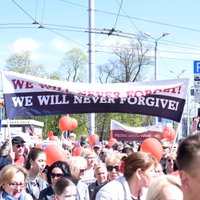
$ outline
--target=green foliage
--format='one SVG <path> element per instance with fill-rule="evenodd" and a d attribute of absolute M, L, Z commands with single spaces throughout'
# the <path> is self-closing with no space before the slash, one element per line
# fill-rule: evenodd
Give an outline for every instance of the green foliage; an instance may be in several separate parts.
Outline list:
<path fill-rule="evenodd" d="M 137 127 L 144 126 L 152 124 L 152 117 L 143 115 L 130 114 L 122 113 L 99 113 L 97 114 L 96 115 L 96 125 L 97 133 L 100 137 L 100 138 L 104 140 L 108 140 L 110 136 L 110 124 L 111 120 L 115 120 L 127 126 L 133 127 Z"/>
<path fill-rule="evenodd" d="M 88 71 L 86 67 L 87 61 L 87 57 L 86 55 L 81 49 L 77 48 L 73 48 L 65 54 L 61 63 L 61 65 L 58 70 L 56 72 L 61 80 L 65 80 L 73 82 L 87 82 L 87 71 Z"/>
<path fill-rule="evenodd" d="M 43 66 L 39 64 L 34 65 L 31 60 L 30 57 L 30 52 L 26 51 L 24 51 L 20 53 L 15 53 L 10 55 L 6 62 L 6 64 L 5 69 L 9 71 L 13 71 L 21 73 L 35 76 L 44 77 L 47 75 Z"/>
<path fill-rule="evenodd" d="M 57 80 L 65 80 L 73 82 L 88 82 L 87 58 L 84 52 L 80 49 L 74 48 L 65 54 L 60 67 L 58 70 L 50 74 L 46 73 L 43 66 L 39 64 L 35 65 L 32 62 L 30 58 L 30 52 L 24 52 L 13 54 L 7 59 L 6 68 L 8 70 L 40 77 L 46 77 Z M 149 58 L 145 56 L 148 51 L 149 50 L 144 48 L 140 40 L 138 43 L 134 44 L 130 47 L 126 46 L 122 47 L 117 47 L 113 50 L 116 57 L 107 64 L 99 67 L 99 79 L 101 83 L 116 82 L 133 82 L 141 79 L 144 75 L 142 66 L 150 64 Z M 152 117 L 141 115 L 128 114 L 116 113 L 99 113 L 95 115 L 96 132 L 100 137 L 102 139 L 109 139 L 110 131 L 110 123 L 111 119 L 118 121 L 123 124 L 133 127 L 149 125 L 152 124 Z M 33 119 L 44 122 L 43 138 L 46 138 L 49 131 L 53 131 L 54 135 L 60 136 L 62 133 L 59 127 L 59 119 L 63 116 L 59 115 L 54 115 L 50 116 L 45 116 L 31 117 Z M 69 116 L 75 118 L 78 122 L 78 128 L 72 132 L 77 133 L 78 138 L 82 135 L 88 135 L 88 114 L 73 114 Z"/>

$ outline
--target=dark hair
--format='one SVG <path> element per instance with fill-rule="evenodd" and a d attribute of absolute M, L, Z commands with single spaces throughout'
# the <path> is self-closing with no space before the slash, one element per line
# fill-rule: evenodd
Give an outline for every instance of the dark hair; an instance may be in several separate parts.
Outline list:
<path fill-rule="evenodd" d="M 131 152 L 132 154 L 134 152 L 132 148 L 130 147 L 125 147 L 122 149 L 122 153 L 126 153 L 127 154 Z"/>
<path fill-rule="evenodd" d="M 148 169 L 151 165 L 157 165 L 157 162 L 155 158 L 153 157 L 152 157 L 150 153 L 142 152 L 137 152 L 130 154 L 130 155 L 123 159 L 125 165 L 124 170 L 124 175 L 127 180 L 129 180 L 136 171 L 138 169 L 144 170 Z"/>
<path fill-rule="evenodd" d="M 64 161 L 56 161 L 58 162 L 55 162 L 48 168 L 47 173 L 47 180 L 50 185 L 51 183 L 51 176 L 50 178 L 51 173 L 54 168 L 60 168 L 62 171 L 64 175 L 64 177 L 69 178 L 71 178 L 72 177 L 70 169 L 68 163 Z"/>
<path fill-rule="evenodd" d="M 176 162 L 179 170 L 183 170 L 189 173 L 190 173 L 194 170 L 191 169 L 200 162 L 199 156 L 200 154 L 200 135 L 198 134 L 194 134 L 196 135 L 191 135 L 182 140 L 179 144 L 177 152 Z"/>
<path fill-rule="evenodd" d="M 28 171 L 30 169 L 31 165 L 30 160 L 31 160 L 35 161 L 39 155 L 39 154 L 44 153 L 45 155 L 45 151 L 43 149 L 37 148 L 32 148 L 29 153 L 25 164 L 25 167 Z"/>
<path fill-rule="evenodd" d="M 65 177 L 63 177 L 59 179 L 55 184 L 54 189 L 54 193 L 58 195 L 60 195 L 64 192 L 66 187 L 71 186 L 72 186 L 76 187 L 74 183 L 69 179 Z"/>
<path fill-rule="evenodd" d="M 118 145 L 119 147 L 118 143 L 114 143 L 116 144 L 113 144 L 112 148 L 114 148 L 112 149 L 117 151 L 118 149 Z"/>
<path fill-rule="evenodd" d="M 80 144 L 80 146 L 84 146 L 86 143 L 86 141 L 81 141 Z"/>

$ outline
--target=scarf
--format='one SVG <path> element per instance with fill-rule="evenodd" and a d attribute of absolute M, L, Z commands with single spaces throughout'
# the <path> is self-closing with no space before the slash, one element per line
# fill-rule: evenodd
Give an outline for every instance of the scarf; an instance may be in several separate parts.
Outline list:
<path fill-rule="evenodd" d="M 13 197 L 9 195 L 9 194 L 4 191 L 2 194 L 3 199 L 6 200 L 17 200 L 17 199 Z M 21 194 L 19 198 L 18 199 L 19 200 L 26 200 L 22 197 L 25 197 Z"/>

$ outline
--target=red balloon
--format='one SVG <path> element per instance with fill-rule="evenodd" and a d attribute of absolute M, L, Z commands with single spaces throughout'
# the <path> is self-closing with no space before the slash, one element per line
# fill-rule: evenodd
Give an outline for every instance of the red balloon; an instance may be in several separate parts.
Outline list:
<path fill-rule="evenodd" d="M 49 167 L 50 166 L 55 162 L 60 160 L 65 161 L 66 161 L 66 158 L 64 150 L 62 147 L 55 144 L 52 144 L 48 145 L 45 149 L 47 160 L 46 158 L 46 163 Z"/>
<path fill-rule="evenodd" d="M 69 129 L 71 125 L 71 118 L 67 115 L 68 116 L 63 116 L 59 121 L 59 127 L 61 131 L 65 131 L 69 130 Z"/>
<path fill-rule="evenodd" d="M 95 142 L 98 141 L 99 141 L 99 136 L 96 134 L 91 134 L 89 138 L 90 147 L 93 148 Z"/>
<path fill-rule="evenodd" d="M 74 146 L 74 147 L 78 147 L 78 141 L 75 141 Z"/>
<path fill-rule="evenodd" d="M 50 137 L 54 135 L 52 131 L 49 131 L 47 134 L 48 137 Z"/>
<path fill-rule="evenodd" d="M 74 156 L 80 156 L 82 153 L 84 149 L 83 147 L 76 147 L 73 153 Z"/>
<path fill-rule="evenodd" d="M 49 140 L 54 141 L 59 141 L 58 137 L 56 136 L 51 136 L 50 135 Z"/>
<path fill-rule="evenodd" d="M 114 138 L 110 138 L 108 142 L 108 145 L 111 149 L 112 147 L 116 142 L 117 144 L 117 140 Z"/>
<path fill-rule="evenodd" d="M 173 141 L 175 139 L 176 133 L 174 129 L 175 128 L 169 127 L 165 127 L 163 131 L 163 137 L 168 140 L 171 141 Z"/>
<path fill-rule="evenodd" d="M 74 130 L 78 127 L 78 123 L 76 119 L 75 118 L 71 118 L 71 124 L 69 125 L 71 125 L 68 130 Z"/>
<path fill-rule="evenodd" d="M 148 138 L 144 140 L 141 144 L 140 152 L 141 151 L 151 153 L 152 156 L 156 158 L 159 163 L 162 157 L 163 152 L 163 148 L 161 144 L 157 139 L 153 138 Z"/>

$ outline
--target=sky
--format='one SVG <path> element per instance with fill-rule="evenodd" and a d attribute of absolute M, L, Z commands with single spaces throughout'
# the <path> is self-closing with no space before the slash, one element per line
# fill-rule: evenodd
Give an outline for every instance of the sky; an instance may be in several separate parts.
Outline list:
<path fill-rule="evenodd" d="M 190 78 L 190 84 L 193 85 L 193 60 L 200 60 L 200 25 L 199 14 L 200 0 L 170 0 L 166 1 L 154 0 L 142 0 L 138 1 L 134 0 L 94 0 L 94 7 L 95 47 L 95 64 L 98 65 L 107 63 L 108 59 L 112 56 L 111 49 L 116 43 L 123 43 L 136 35 L 147 33 L 154 39 L 148 38 L 147 42 L 152 45 L 150 56 L 154 57 L 154 52 L 155 40 L 159 38 L 164 33 L 168 32 L 168 35 L 158 41 L 157 52 L 157 79 L 184 78 Z M 19 53 L 22 51 L 27 50 L 31 52 L 31 58 L 34 64 L 42 64 L 48 72 L 52 72 L 58 69 L 65 53 L 73 48 L 80 48 L 86 53 L 88 53 L 88 27 L 89 17 L 88 12 L 89 4 L 89 0 L 0 0 L 0 70 L 3 70 L 7 59 L 13 53 Z M 113 27 L 116 31 L 117 36 L 102 34 L 102 32 L 107 33 Z M 149 79 L 152 79 L 154 67 L 152 64 Z M 37 22 L 40 24 L 33 24 Z"/>

